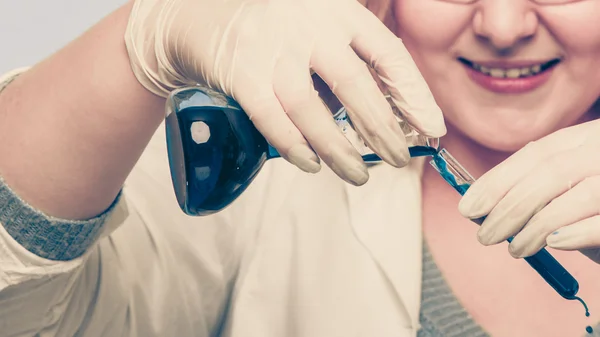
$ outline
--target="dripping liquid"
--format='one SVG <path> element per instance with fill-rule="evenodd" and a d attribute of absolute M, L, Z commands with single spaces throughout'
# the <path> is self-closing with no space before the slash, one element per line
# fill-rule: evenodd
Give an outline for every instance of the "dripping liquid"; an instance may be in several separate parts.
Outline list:
<path fill-rule="evenodd" d="M 573 300 L 577 300 L 578 301 L 584 306 L 586 318 L 590 316 L 589 310 L 587 304 L 579 297 L 575 296 L 571 299 Z M 592 334 L 594 331 L 592 327 L 591 326 L 587 326 L 585 329 L 587 333 Z"/>

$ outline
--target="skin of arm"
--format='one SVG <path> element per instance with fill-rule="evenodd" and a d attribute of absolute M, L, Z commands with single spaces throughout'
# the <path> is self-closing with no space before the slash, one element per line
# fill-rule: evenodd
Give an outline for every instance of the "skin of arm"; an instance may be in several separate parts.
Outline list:
<path fill-rule="evenodd" d="M 21 75 L 3 91 L 0 99 L 0 175 L 8 185 L 28 203 L 51 216 L 76 220 L 90 218 L 102 212 L 110 206 L 145 147 L 164 117 L 164 99 L 152 94 L 140 85 L 132 73 L 123 38 L 132 4 L 128 3 L 111 14 L 61 50 Z"/>

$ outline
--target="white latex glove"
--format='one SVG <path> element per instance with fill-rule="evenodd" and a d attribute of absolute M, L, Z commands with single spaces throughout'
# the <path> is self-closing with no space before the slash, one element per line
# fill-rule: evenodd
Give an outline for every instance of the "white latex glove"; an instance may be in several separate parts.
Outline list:
<path fill-rule="evenodd" d="M 321 168 L 318 156 L 346 181 L 359 185 L 368 180 L 367 169 L 359 154 L 337 129 L 330 112 L 314 90 L 310 72 L 314 71 L 328 84 L 347 110 L 358 132 L 370 148 L 389 164 L 399 167 L 407 164 L 409 156 L 404 136 L 386 100 L 372 77 L 364 60 L 375 69 L 400 109 L 411 124 L 424 135 L 438 137 L 446 133 L 442 114 L 412 59 L 400 40 L 393 34 L 370 12 L 354 0 L 136 0 L 125 39 L 134 72 L 141 83 L 157 95 L 166 96 L 171 90 L 186 85 L 198 84 L 205 85 L 229 95 L 240 104 L 266 139 L 287 160 L 305 171 L 316 172 Z"/>
<path fill-rule="evenodd" d="M 478 232 L 479 241 L 486 245 L 497 244 L 512 236 L 515 236 L 509 247 L 511 255 L 519 258 L 533 255 L 545 246 L 563 250 L 580 250 L 594 260 L 600 263 L 600 162 L 598 155 L 600 148 L 600 121 L 594 121 L 561 130 L 528 145 L 491 170 L 474 183 L 460 202 L 459 209 L 464 216 L 473 219 L 488 215 Z"/>

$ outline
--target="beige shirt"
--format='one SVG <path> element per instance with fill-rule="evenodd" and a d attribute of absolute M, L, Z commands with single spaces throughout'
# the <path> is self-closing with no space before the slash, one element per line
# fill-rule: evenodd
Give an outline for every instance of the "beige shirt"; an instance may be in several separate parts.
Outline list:
<path fill-rule="evenodd" d="M 0 336 L 111 336 L 145 337 L 162 336 L 192 337 L 205 336 L 249 337 L 350 337 L 354 336 L 403 337 L 416 336 L 419 326 L 422 248 L 420 178 L 423 160 L 415 160 L 410 167 L 398 170 L 384 163 L 371 167 L 371 180 L 363 187 L 350 187 L 325 168 L 317 175 L 305 174 L 281 159 L 269 161 L 245 194 L 223 212 L 207 217 L 188 217 L 178 208 L 170 180 L 164 131 L 161 126 L 124 186 L 122 198 L 105 226 L 103 236 L 82 258 L 64 262 L 46 260 L 25 250 L 0 225 Z"/>

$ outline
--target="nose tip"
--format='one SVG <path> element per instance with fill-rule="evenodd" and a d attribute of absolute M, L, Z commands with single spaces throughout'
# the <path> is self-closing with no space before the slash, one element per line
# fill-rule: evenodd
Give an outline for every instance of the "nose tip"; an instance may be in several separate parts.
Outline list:
<path fill-rule="evenodd" d="M 530 38 L 535 34 L 538 24 L 537 14 L 527 6 L 520 6 L 511 1 L 492 1 L 482 7 L 475 15 L 473 20 L 474 30 L 478 37 L 485 40 L 496 49 L 500 51 L 511 49 L 521 42 Z"/>

